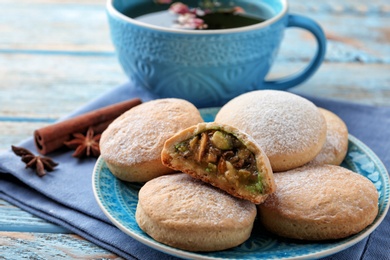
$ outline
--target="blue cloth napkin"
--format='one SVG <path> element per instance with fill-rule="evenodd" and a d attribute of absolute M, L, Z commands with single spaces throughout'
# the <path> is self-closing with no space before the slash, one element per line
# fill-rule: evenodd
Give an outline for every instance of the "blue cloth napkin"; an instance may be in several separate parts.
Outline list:
<path fill-rule="evenodd" d="M 55 160 L 60 163 L 59 167 L 42 178 L 38 177 L 20 161 L 20 157 L 15 156 L 12 152 L 8 151 L 0 155 L 0 197 L 31 213 L 62 226 L 100 246 L 128 259 L 174 259 L 176 258 L 150 248 L 136 241 L 115 227 L 102 212 L 96 202 L 92 191 L 91 176 L 96 159 L 91 158 L 80 160 L 71 157 L 72 151 L 55 152 L 49 155 Z M 317 105 L 335 112 L 345 121 L 349 129 L 350 133 L 362 141 L 376 153 L 388 169 L 390 168 L 390 107 L 374 107 L 323 99 L 307 97 Z M 388 259 L 390 253 L 388 247 L 390 243 L 390 218 L 388 214 L 382 224 L 367 238 L 350 248 L 325 259 Z M 144 102 L 156 98 L 150 94 L 129 84 L 125 84 L 109 91 L 63 119 L 70 117 L 111 104 L 136 97 L 140 97 Z M 32 138 L 24 141 L 18 145 L 36 152 Z"/>

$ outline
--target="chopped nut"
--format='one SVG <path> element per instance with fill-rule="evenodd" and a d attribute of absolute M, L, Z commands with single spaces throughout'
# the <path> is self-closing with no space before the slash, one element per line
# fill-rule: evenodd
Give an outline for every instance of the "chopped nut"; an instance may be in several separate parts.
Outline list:
<path fill-rule="evenodd" d="M 185 143 L 183 142 L 176 144 L 175 148 L 179 151 L 182 152 L 184 152 L 188 150 L 188 149 Z"/>
<path fill-rule="evenodd" d="M 228 150 L 233 148 L 232 143 L 230 136 L 229 136 L 225 134 L 220 131 L 215 131 L 212 137 L 211 136 L 211 141 L 216 148 L 223 150 Z"/>
<path fill-rule="evenodd" d="M 218 157 L 213 153 L 210 153 L 210 151 L 207 155 L 206 161 L 212 163 L 216 163 L 218 161 Z"/>
<path fill-rule="evenodd" d="M 209 174 L 235 185 L 238 187 L 242 184 L 249 186 L 252 186 L 258 182 L 258 171 L 254 154 L 237 138 L 233 135 L 219 130 L 208 130 L 175 145 L 176 149 L 182 158 L 191 158 Z"/>
<path fill-rule="evenodd" d="M 236 156 L 231 160 L 233 161 L 231 161 L 234 167 L 237 168 L 242 168 L 244 165 L 245 161 L 242 159 L 238 158 L 238 156 Z"/>
<path fill-rule="evenodd" d="M 224 158 L 221 157 L 218 163 L 218 173 L 223 174 L 225 173 L 227 169 L 226 164 L 226 160 L 225 162 Z"/>
<path fill-rule="evenodd" d="M 227 171 L 231 172 L 235 174 L 236 173 L 236 169 L 234 167 L 231 163 L 232 162 L 226 161 L 226 165 Z"/>
<path fill-rule="evenodd" d="M 233 156 L 234 158 L 235 154 L 233 151 L 227 151 L 223 153 L 222 156 L 225 160 L 231 160 Z"/>
<path fill-rule="evenodd" d="M 241 159 L 246 160 L 251 154 L 251 152 L 247 149 L 241 149 L 237 152 L 237 156 Z"/>
<path fill-rule="evenodd" d="M 189 145 L 189 149 L 193 150 L 192 151 L 196 150 L 196 146 L 198 145 L 199 140 L 199 136 L 197 135 L 195 136 L 190 140 Z"/>
<path fill-rule="evenodd" d="M 249 178 L 251 174 L 252 173 L 247 170 L 243 169 L 239 169 L 238 171 L 239 175 L 245 177 L 245 178 Z"/>
<path fill-rule="evenodd" d="M 230 183 L 234 183 L 234 184 L 238 185 L 238 179 L 237 172 L 233 165 L 228 161 L 226 161 L 226 166 L 227 170 L 224 174 L 226 178 Z"/>
<path fill-rule="evenodd" d="M 211 173 L 215 173 L 217 170 L 217 166 L 215 164 L 211 163 L 209 163 L 206 169 L 207 172 Z"/>
<path fill-rule="evenodd" d="M 221 150 L 218 149 L 212 146 L 210 146 L 208 150 L 209 155 L 210 153 L 210 158 L 214 158 L 217 160 L 215 161 L 209 161 L 215 163 L 219 160 L 219 158 L 221 155 Z"/>
<path fill-rule="evenodd" d="M 206 150 L 208 139 L 208 137 L 206 133 L 202 133 L 201 136 L 200 144 L 198 154 L 197 160 L 200 162 L 201 161 L 204 154 Z"/>

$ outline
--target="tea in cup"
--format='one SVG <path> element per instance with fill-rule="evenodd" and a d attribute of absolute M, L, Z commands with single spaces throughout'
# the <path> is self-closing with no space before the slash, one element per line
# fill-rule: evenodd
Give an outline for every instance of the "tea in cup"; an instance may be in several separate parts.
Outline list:
<path fill-rule="evenodd" d="M 182 0 L 181 4 L 197 16 L 193 19 L 203 20 L 203 25 L 193 21 L 189 24 L 196 28 L 188 28 L 185 23 L 178 23 L 178 16 L 168 11 L 170 5 L 158 3 L 153 0 L 108 0 L 107 7 L 111 37 L 120 63 L 124 71 L 133 83 L 149 91 L 156 96 L 162 98 L 173 97 L 185 99 L 200 107 L 221 106 L 234 97 L 249 91 L 261 89 L 273 89 L 284 90 L 298 85 L 312 76 L 322 63 L 326 49 L 326 38 L 321 28 L 314 20 L 301 15 L 289 14 L 287 0 L 219 0 L 215 11 L 207 12 L 207 6 L 199 9 L 199 0 Z M 305 69 L 286 78 L 270 81 L 265 79 L 274 61 L 282 41 L 285 29 L 291 27 L 298 27 L 306 30 L 313 34 L 318 46 L 316 53 Z M 226 8 L 233 8 L 238 14 L 226 14 Z"/>

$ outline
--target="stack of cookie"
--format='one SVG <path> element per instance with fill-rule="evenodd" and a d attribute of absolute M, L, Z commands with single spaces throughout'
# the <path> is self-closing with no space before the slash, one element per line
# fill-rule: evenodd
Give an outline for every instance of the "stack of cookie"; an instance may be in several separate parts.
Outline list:
<path fill-rule="evenodd" d="M 144 103 L 128 111 L 112 123 L 102 135 L 100 144 L 102 157 L 113 174 L 124 181 L 146 182 L 140 191 L 136 215 L 136 219 L 141 229 L 158 241 L 177 248 L 192 251 L 213 251 L 226 249 L 239 245 L 249 238 L 257 215 L 263 226 L 270 231 L 285 237 L 306 240 L 322 240 L 343 238 L 361 231 L 375 219 L 378 209 L 378 194 L 374 185 L 364 177 L 340 166 L 348 150 L 348 130 L 343 121 L 336 115 L 315 105 L 302 97 L 284 91 L 260 90 L 238 96 L 220 109 L 213 123 L 204 123 L 197 109 L 189 102 L 179 99 L 162 99 Z"/>
<path fill-rule="evenodd" d="M 275 192 L 262 204 L 258 205 L 260 220 L 265 227 L 272 232 L 285 237 L 307 240 L 322 240 L 343 238 L 359 232 L 374 221 L 378 211 L 378 193 L 373 183 L 364 177 L 340 166 L 347 152 L 348 146 L 348 131 L 346 125 L 337 115 L 327 110 L 317 107 L 308 100 L 296 95 L 286 92 L 265 90 L 248 93 L 234 99 L 224 106 L 217 115 L 215 121 L 232 125 L 246 132 L 254 138 L 266 153 L 271 163 L 277 188 Z"/>

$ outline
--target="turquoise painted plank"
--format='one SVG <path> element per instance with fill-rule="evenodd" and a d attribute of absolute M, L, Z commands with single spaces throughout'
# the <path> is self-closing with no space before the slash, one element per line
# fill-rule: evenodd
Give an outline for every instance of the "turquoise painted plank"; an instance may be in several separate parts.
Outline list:
<path fill-rule="evenodd" d="M 67 229 L 60 226 L 54 224 L 46 223 L 42 225 L 38 225 L 33 223 L 19 223 L 19 224 L 14 221 L 9 221 L 4 223 L 0 222 L 0 232 L 17 232 L 48 233 L 69 234 L 73 233 Z"/>
<path fill-rule="evenodd" d="M 0 122 L 34 122 L 34 123 L 38 122 L 51 123 L 55 122 L 55 119 L 51 118 L 42 118 L 24 117 L 18 117 L 4 116 L 0 116 Z"/>
<path fill-rule="evenodd" d="M 20 209 L 5 201 L 0 199 L 0 232 L 26 232 L 49 233 L 72 233 L 67 229 L 62 227 L 55 224 L 53 224 L 33 215 L 21 209 Z"/>
<path fill-rule="evenodd" d="M 110 252 L 95 245 L 76 235 L 66 234 L 38 233 L 16 232 L 0 232 L 0 258 L 9 260 L 32 259 L 40 260 L 47 259 L 123 259 Z"/>
<path fill-rule="evenodd" d="M 112 51 L 111 43 L 108 31 L 108 25 L 105 12 L 105 1 L 74 2 L 48 1 L 3 1 L 0 2 L 0 13 L 1 21 L 0 32 L 2 36 L 0 39 L 0 45 L 1 49 L 12 49 L 16 48 L 27 49 L 64 49 L 71 50 L 75 48 L 91 51 L 104 49 L 108 51 Z M 75 34 L 69 33 L 73 31 L 80 32 Z"/>
<path fill-rule="evenodd" d="M 115 56 L 89 56 L 67 55 L 39 55 L 17 54 L 0 54 L 0 116 L 10 117 L 52 118 L 56 119 L 65 115 L 108 90 L 126 82 L 127 78 L 124 74 Z"/>
<path fill-rule="evenodd" d="M 0 153 L 11 149 L 11 145 L 16 145 L 27 138 L 32 138 L 34 130 L 45 126 L 51 123 L 41 122 L 14 122 L 0 121 Z"/>
<path fill-rule="evenodd" d="M 5 52 L 16 53 L 17 51 L 29 53 L 36 51 L 45 53 L 55 52 L 76 55 L 111 55 L 115 52 L 111 43 L 105 9 L 105 1 L 94 2 L 90 1 L 79 3 L 72 2 L 68 3 L 61 2 L 33 1 L 27 5 L 24 1 L 6 1 L 0 4 L 0 15 L 5 26 L 0 26 L 0 33 L 4 36 L 0 38 L 0 48 Z M 386 38 L 388 34 L 387 26 L 390 22 L 390 4 L 383 0 L 372 3 L 361 0 L 357 1 L 325 1 L 325 0 L 310 2 L 299 0 L 291 0 L 290 5 L 291 12 L 298 13 L 311 17 L 320 23 L 329 37 L 330 44 L 326 59 L 330 61 L 343 62 L 390 62 L 390 51 Z M 308 50 L 311 43 L 306 33 L 294 33 L 290 38 L 294 40 L 290 43 L 286 44 L 283 57 L 287 60 L 306 60 L 312 56 Z M 34 30 L 31 30 L 31 20 L 34 25 Z M 362 23 L 366 26 L 355 26 Z M 17 19 L 22 16 L 26 19 Z"/>
<path fill-rule="evenodd" d="M 361 0 L 346 0 L 342 1 L 336 0 L 322 0 L 312 1 L 294 0 L 290 0 L 289 2 L 292 10 L 296 10 L 315 13 L 330 14 L 349 14 L 371 16 L 385 16 L 390 14 L 390 3 L 382 0 L 373 0 L 369 1 Z"/>
<path fill-rule="evenodd" d="M 68 230 L 48 222 L 20 209 L 5 201 L 0 199 L 0 259 L 4 259 L 11 260 L 16 259 L 76 259 L 121 259 L 112 253 L 93 244 L 78 236 L 73 234 Z"/>

